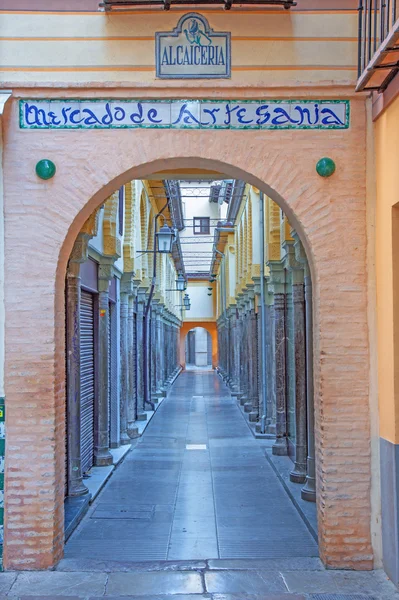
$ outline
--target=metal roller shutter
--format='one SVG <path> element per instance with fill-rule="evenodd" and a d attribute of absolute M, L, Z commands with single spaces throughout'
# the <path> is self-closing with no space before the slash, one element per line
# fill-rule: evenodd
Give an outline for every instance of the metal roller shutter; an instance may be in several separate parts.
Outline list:
<path fill-rule="evenodd" d="M 80 359 L 81 375 L 81 448 L 82 470 L 83 473 L 87 472 L 93 465 L 94 441 L 94 412 L 95 390 L 95 370 L 94 347 L 94 306 L 93 295 L 82 290 L 81 297 L 80 320 L 80 347 L 81 355 Z"/>

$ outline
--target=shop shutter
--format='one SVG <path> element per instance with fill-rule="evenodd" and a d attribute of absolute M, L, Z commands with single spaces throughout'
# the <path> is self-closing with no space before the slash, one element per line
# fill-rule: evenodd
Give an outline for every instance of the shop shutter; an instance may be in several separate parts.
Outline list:
<path fill-rule="evenodd" d="M 93 465 L 94 443 L 94 412 L 95 390 L 95 368 L 94 345 L 94 306 L 93 295 L 87 292 L 82 290 L 81 297 L 80 324 L 81 329 L 80 333 L 81 369 L 81 446 L 82 472 L 87 472 Z"/>

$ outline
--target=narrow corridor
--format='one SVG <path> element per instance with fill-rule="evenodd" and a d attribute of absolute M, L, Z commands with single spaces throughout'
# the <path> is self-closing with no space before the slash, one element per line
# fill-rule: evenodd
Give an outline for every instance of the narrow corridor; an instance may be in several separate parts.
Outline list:
<path fill-rule="evenodd" d="M 198 370 L 183 373 L 177 380 L 143 435 L 115 473 L 67 544 L 64 558 L 131 561 L 248 558 L 318 557 L 317 545 L 265 457 L 263 442 L 254 439 L 236 403 L 215 372 Z"/>

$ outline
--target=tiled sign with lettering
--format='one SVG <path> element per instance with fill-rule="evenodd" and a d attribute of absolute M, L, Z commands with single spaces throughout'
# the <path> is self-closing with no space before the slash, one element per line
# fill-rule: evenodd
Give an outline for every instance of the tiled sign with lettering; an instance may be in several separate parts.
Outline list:
<path fill-rule="evenodd" d="M 25 99 L 20 101 L 20 128 L 25 129 L 130 129 L 135 128 L 212 129 L 343 129 L 349 128 L 350 116 L 350 106 L 348 100 L 280 100 L 276 99 L 250 100 L 155 100 L 97 99 Z"/>
<path fill-rule="evenodd" d="M 198 13 L 188 13 L 181 17 L 175 29 L 169 32 L 156 32 L 156 75 L 160 78 L 198 79 L 203 78 L 229 78 L 231 74 L 231 34 L 227 32 L 214 32 L 209 26 L 207 19 Z"/>

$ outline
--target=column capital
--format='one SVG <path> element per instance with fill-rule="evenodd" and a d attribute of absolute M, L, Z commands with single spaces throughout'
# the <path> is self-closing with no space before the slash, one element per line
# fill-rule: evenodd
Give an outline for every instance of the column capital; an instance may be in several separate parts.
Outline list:
<path fill-rule="evenodd" d="M 80 232 L 77 237 L 74 243 L 70 256 L 68 263 L 67 271 L 67 275 L 79 276 L 80 265 L 85 262 L 88 258 L 88 243 L 92 236 L 88 233 Z"/>
<path fill-rule="evenodd" d="M 113 268 L 114 262 L 112 259 L 101 261 L 98 266 L 98 280 L 99 292 L 109 292 L 109 285 L 112 279 L 113 275 Z"/>
<path fill-rule="evenodd" d="M 284 267 L 281 261 L 270 261 L 269 264 L 270 270 L 270 274 L 267 279 L 268 287 L 268 292 L 274 294 L 281 294 L 285 293 L 285 272 Z"/>
<path fill-rule="evenodd" d="M 295 249 L 295 245 L 294 241 L 286 241 L 283 243 L 283 247 L 286 253 L 283 260 L 285 268 L 291 273 L 293 285 L 303 283 L 304 275 L 304 267 L 303 263 L 297 260 L 297 253 Z"/>
<path fill-rule="evenodd" d="M 133 272 L 129 272 L 127 273 L 123 273 L 121 280 L 120 293 L 123 294 L 129 294 L 129 295 L 134 293 L 134 281 L 135 273 Z"/>

